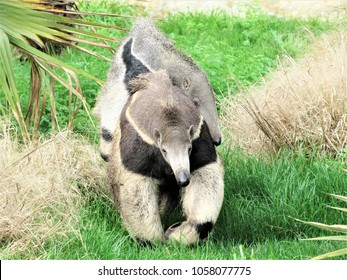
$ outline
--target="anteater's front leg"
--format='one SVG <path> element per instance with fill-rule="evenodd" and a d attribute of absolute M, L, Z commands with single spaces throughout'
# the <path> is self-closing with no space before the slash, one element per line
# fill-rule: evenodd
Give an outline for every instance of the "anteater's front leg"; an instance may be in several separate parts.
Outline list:
<path fill-rule="evenodd" d="M 187 245 L 194 244 L 207 237 L 218 217 L 221 209 L 224 195 L 224 183 L 223 179 L 224 175 L 224 171 L 219 158 L 217 162 L 211 163 L 195 171 L 191 175 L 191 179 L 190 183 L 187 187 L 182 189 L 182 199 L 183 209 L 187 219 L 181 224 L 173 225 L 165 232 L 165 236 L 167 239 L 177 241 Z"/>
<path fill-rule="evenodd" d="M 159 212 L 157 186 L 153 179 L 132 173 L 118 185 L 118 189 L 114 193 L 117 205 L 124 223 L 127 229 L 137 240 L 146 242 L 147 241 L 153 242 L 158 241 L 164 241 L 164 234 Z"/>

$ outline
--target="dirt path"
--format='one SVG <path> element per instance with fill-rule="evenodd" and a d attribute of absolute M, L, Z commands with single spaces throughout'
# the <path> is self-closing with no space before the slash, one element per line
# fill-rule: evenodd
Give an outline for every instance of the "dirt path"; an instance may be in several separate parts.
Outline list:
<path fill-rule="evenodd" d="M 341 18 L 347 16 L 347 0 L 259 0 L 257 5 L 254 0 L 131 0 L 125 2 L 146 6 L 150 12 L 157 16 L 166 14 L 168 12 L 174 13 L 179 12 L 196 11 L 209 12 L 215 9 L 222 9 L 231 14 L 243 15 L 245 7 L 250 6 L 258 6 L 265 11 L 272 14 L 289 17 L 293 16 L 297 17 L 320 16 L 332 18 Z"/>

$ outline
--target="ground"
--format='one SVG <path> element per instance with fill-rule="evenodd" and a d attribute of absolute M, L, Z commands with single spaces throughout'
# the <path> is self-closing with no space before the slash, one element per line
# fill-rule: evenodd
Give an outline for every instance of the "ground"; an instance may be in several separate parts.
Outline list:
<path fill-rule="evenodd" d="M 296 16 L 304 17 L 311 16 L 326 16 L 334 18 L 340 18 L 347 15 L 347 0 L 308 0 L 304 1 L 300 0 L 261 0 L 257 1 L 251 0 L 206 0 L 204 1 L 194 0 L 131 0 L 125 2 L 137 4 L 146 6 L 154 15 L 162 15 L 168 12 L 175 13 L 179 12 L 198 11 L 209 12 L 215 9 L 222 9 L 228 12 L 228 13 L 240 15 L 244 6 L 259 6 L 268 13 L 287 17 Z"/>

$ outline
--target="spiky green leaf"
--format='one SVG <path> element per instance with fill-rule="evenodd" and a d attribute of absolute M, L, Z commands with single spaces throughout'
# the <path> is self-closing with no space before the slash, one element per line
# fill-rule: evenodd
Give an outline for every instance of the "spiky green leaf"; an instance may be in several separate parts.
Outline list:
<path fill-rule="evenodd" d="M 0 84 L 3 90 L 6 100 L 7 100 L 16 120 L 17 120 L 19 126 L 23 133 L 24 139 L 28 139 L 28 135 L 23 116 L 20 104 L 19 103 L 19 97 L 17 89 L 13 72 L 12 58 L 12 54 L 10 42 L 5 32 L 0 29 Z"/>
<path fill-rule="evenodd" d="M 333 194 L 329 193 L 325 193 L 328 195 L 334 198 L 342 201 L 347 202 L 347 197 L 345 196 Z"/>
<path fill-rule="evenodd" d="M 347 241 L 347 235 L 343 235 L 341 236 L 326 236 L 311 238 L 301 239 L 304 240 L 322 240 L 339 241 Z"/>
<path fill-rule="evenodd" d="M 328 230 L 332 231 L 337 232 L 347 233 L 347 225 L 328 225 L 320 223 L 314 222 L 307 222 L 296 218 L 290 217 L 291 218 L 295 220 L 312 226 Z"/>
<path fill-rule="evenodd" d="M 78 83 L 77 74 L 82 75 L 97 82 L 97 83 L 102 84 L 101 80 L 86 72 L 61 61 L 57 58 L 45 53 L 47 49 L 47 42 L 53 42 L 64 46 L 68 46 L 77 50 L 99 58 L 109 62 L 110 59 L 93 51 L 84 48 L 81 44 L 85 44 L 109 49 L 113 53 L 112 47 L 107 42 L 118 42 L 118 40 L 109 36 L 98 34 L 94 29 L 100 27 L 126 31 L 128 30 L 111 25 L 89 21 L 79 15 L 94 15 L 91 13 L 68 11 L 65 13 L 76 15 L 72 17 L 66 17 L 62 15 L 61 10 L 52 9 L 36 0 L 10 0 L 6 1 L 0 1 L 0 29 L 1 33 L 0 56 L 1 60 L 0 67 L 0 80 L 4 95 L 22 131 L 26 131 L 26 126 L 19 101 L 18 93 L 14 82 L 13 71 L 11 67 L 12 53 L 11 46 L 17 47 L 22 53 L 26 55 L 33 64 L 42 68 L 37 70 L 34 75 L 39 82 L 35 82 L 35 87 L 31 87 L 32 90 L 36 89 L 36 92 L 32 94 L 31 100 L 36 99 L 35 104 L 40 105 L 40 89 L 42 89 L 43 99 L 41 104 L 45 104 L 46 90 L 42 88 L 47 86 L 52 93 L 52 85 L 55 83 L 51 81 L 49 86 L 44 77 L 45 73 L 68 89 L 70 93 L 74 95 L 81 100 L 84 108 L 89 116 L 88 107 L 83 97 L 81 90 L 77 88 Z M 35 124 L 39 123 L 43 110 L 37 108 L 33 111 L 39 114 L 35 116 Z M 61 70 L 65 72 L 66 77 L 61 75 Z M 6 36 L 6 40 L 1 39 Z M 28 110 L 28 116 L 30 116 L 29 109 Z M 43 2 L 50 3 L 48 0 Z M 31 101 L 30 106 L 34 105 Z M 55 68 L 60 69 L 58 72 Z M 43 87 L 39 83 L 43 83 Z"/>
<path fill-rule="evenodd" d="M 347 212 L 347 208 L 335 207 L 327 205 L 329 208 L 342 211 Z"/>
<path fill-rule="evenodd" d="M 338 250 L 324 254 L 317 256 L 311 259 L 314 260 L 320 260 L 328 258 L 336 257 L 341 256 L 347 254 L 347 248 L 343 248 L 343 249 Z"/>
<path fill-rule="evenodd" d="M 22 42 L 14 38 L 12 38 L 12 42 L 17 46 L 18 46 L 25 52 L 31 56 L 39 60 L 44 61 L 45 61 L 50 64 L 57 67 L 62 67 L 70 70 L 94 80 L 95 81 L 101 85 L 103 84 L 103 81 L 102 81 L 94 76 L 82 70 L 72 66 L 54 57 L 40 51 L 29 45 L 26 45 Z"/>

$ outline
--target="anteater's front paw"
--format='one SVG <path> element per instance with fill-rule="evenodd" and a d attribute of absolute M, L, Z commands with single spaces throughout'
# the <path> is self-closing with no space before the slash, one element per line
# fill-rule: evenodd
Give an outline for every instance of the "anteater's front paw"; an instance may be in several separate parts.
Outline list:
<path fill-rule="evenodd" d="M 165 234 L 165 238 L 170 242 L 178 242 L 183 244 L 186 245 L 196 244 L 199 240 L 199 235 L 196 228 L 196 225 L 193 224 L 186 221 L 182 223 L 177 223 L 172 225 L 166 230 Z"/>

